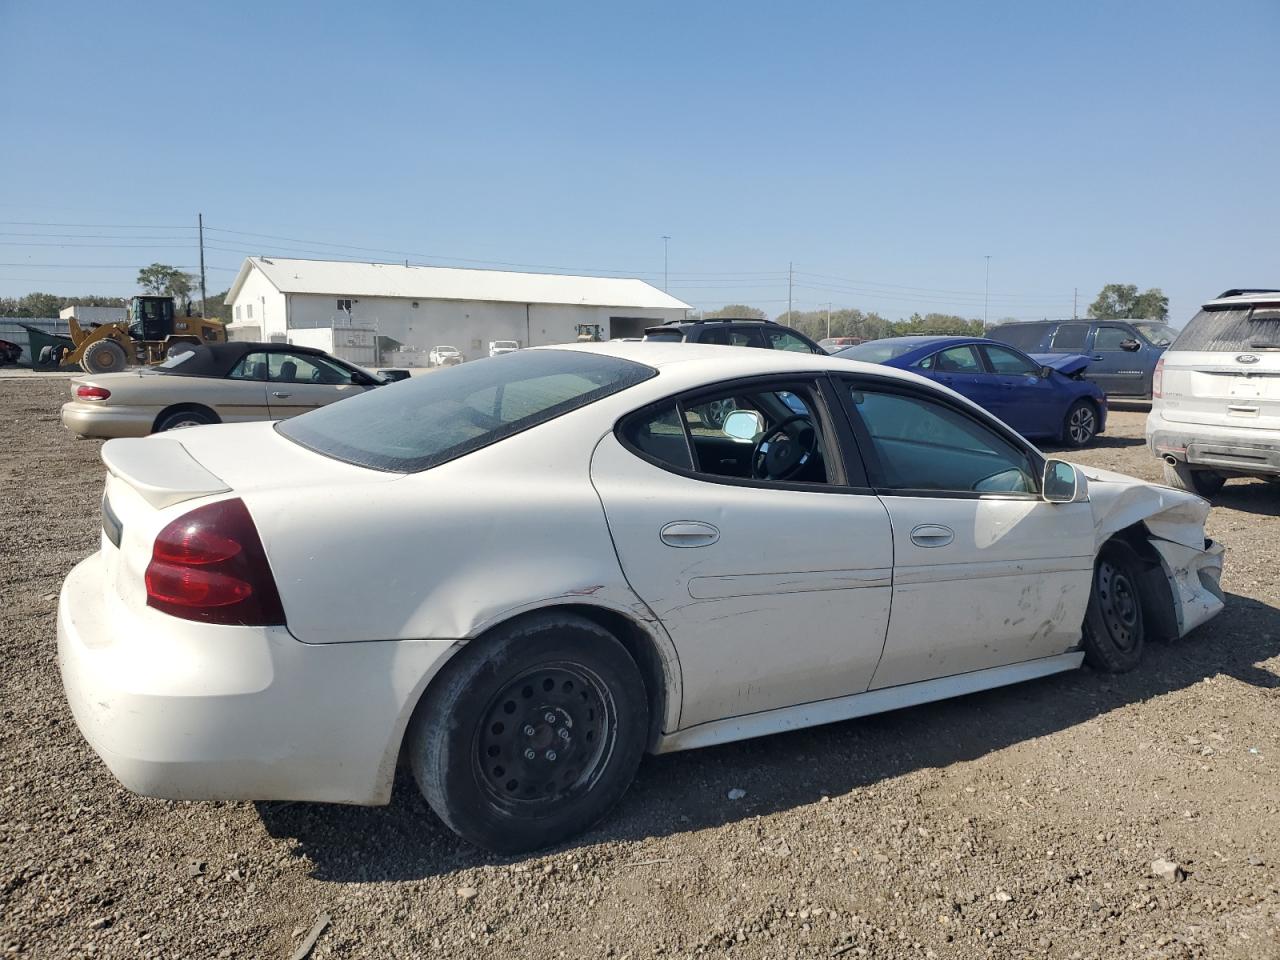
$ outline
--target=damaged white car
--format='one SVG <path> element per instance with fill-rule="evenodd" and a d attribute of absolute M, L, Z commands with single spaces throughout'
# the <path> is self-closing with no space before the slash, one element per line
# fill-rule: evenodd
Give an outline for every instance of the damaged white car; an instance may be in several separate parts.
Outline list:
<path fill-rule="evenodd" d="M 643 753 L 698 747 L 884 711 L 1074 669 L 1084 661 L 1109 672 L 1134 668 L 1151 640 L 1183 635 L 1221 610 L 1221 547 L 1204 539 L 1205 501 L 1188 493 L 1050 459 L 970 401 L 908 372 L 817 355 L 696 345 L 618 342 L 519 351 L 381 389 L 285 422 L 218 425 L 107 443 L 101 548 L 68 575 L 58 611 L 59 657 L 67 696 L 83 734 L 127 788 L 155 797 L 387 803 L 398 763 L 408 764 L 433 810 L 460 835 L 490 849 L 519 852 L 564 840 L 601 818 L 625 792 Z"/>

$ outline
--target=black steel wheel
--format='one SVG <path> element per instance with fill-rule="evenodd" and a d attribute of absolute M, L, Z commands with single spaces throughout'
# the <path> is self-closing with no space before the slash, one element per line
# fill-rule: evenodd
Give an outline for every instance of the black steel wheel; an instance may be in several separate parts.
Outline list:
<path fill-rule="evenodd" d="M 1064 420 L 1063 439 L 1066 445 L 1073 448 L 1081 448 L 1087 446 L 1097 434 L 1098 413 L 1094 404 L 1088 400 L 1081 399 L 1074 402 L 1069 409 Z"/>
<path fill-rule="evenodd" d="M 431 808 L 448 827 L 468 841 L 495 852 L 516 853 L 547 847 L 580 833 L 605 815 L 621 798 L 632 781 L 649 736 L 649 708 L 643 677 L 629 652 L 611 633 L 592 621 L 576 615 L 549 612 L 530 615 L 473 640 L 447 663 L 418 706 L 408 732 L 407 753 L 417 782 Z"/>
<path fill-rule="evenodd" d="M 567 802 L 589 791 L 608 764 L 613 748 L 617 724 L 615 699 L 597 674 L 580 664 L 567 662 L 542 666 L 517 677 L 491 700 L 484 722 L 479 726 L 473 755 L 479 779 L 494 804 L 517 813 L 523 805 L 550 806 Z"/>
<path fill-rule="evenodd" d="M 1134 668 L 1140 662 L 1145 642 L 1145 624 L 1139 587 L 1139 560 L 1126 545 L 1115 543 L 1106 545 L 1095 562 L 1092 585 L 1083 631 L 1083 644 L 1087 661 L 1093 668 L 1109 672 L 1125 672 Z"/>

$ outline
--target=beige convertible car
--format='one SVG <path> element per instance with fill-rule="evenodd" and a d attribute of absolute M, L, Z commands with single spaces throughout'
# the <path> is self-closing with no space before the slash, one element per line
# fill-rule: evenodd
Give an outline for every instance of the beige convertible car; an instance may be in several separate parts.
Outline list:
<path fill-rule="evenodd" d="M 72 400 L 63 405 L 61 412 L 63 426 L 79 436 L 97 438 L 138 437 L 175 428 L 223 422 L 281 420 L 385 384 L 388 380 L 315 349 L 286 344 L 242 342 L 197 346 L 158 365 L 124 372 L 81 377 L 72 380 Z"/>

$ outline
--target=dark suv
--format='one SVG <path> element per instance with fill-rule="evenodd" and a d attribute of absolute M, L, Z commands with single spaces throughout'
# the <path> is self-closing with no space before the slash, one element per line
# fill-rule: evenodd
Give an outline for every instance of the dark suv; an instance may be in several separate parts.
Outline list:
<path fill-rule="evenodd" d="M 1153 373 L 1158 360 L 1178 333 L 1168 324 L 1152 320 L 1083 319 L 1079 320 L 1019 322 L 996 325 L 986 332 L 987 337 L 1010 345 L 1028 354 L 1082 354 L 1093 360 L 1084 373 L 1085 378 L 1097 384 L 1108 396 L 1150 399 Z"/>
<path fill-rule="evenodd" d="M 716 318 L 694 321 L 676 321 L 645 329 L 643 341 L 704 343 L 764 348 L 827 355 L 825 351 L 813 341 L 797 331 L 772 321 L 746 318 Z"/>

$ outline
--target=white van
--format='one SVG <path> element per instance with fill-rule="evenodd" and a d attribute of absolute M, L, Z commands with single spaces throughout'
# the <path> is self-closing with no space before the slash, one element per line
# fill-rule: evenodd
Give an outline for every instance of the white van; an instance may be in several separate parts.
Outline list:
<path fill-rule="evenodd" d="M 1146 429 L 1148 447 L 1165 461 L 1165 479 L 1169 485 L 1208 497 L 1215 495 L 1229 477 L 1258 477 L 1280 481 L 1280 290 L 1232 290 L 1205 304 L 1159 360 L 1153 379 L 1153 402 Z"/>

